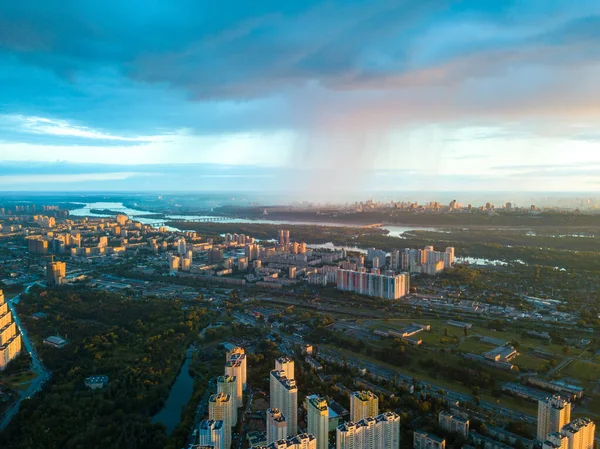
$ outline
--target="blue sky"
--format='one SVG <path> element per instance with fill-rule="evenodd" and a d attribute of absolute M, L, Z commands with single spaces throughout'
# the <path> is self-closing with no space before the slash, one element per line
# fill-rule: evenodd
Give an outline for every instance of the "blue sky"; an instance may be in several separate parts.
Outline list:
<path fill-rule="evenodd" d="M 600 3 L 596 1 L 422 0 L 392 1 L 157 1 L 31 1 L 0 3 L 0 190 L 88 190 L 92 189 L 249 190 L 272 189 L 317 193 L 332 190 L 470 190 L 599 191 L 600 185 Z"/>

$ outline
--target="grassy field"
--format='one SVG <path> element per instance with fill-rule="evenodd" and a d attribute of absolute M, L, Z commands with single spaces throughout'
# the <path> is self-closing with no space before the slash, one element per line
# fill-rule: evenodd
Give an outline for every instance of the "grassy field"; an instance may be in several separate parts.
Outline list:
<path fill-rule="evenodd" d="M 494 348 L 494 346 L 488 343 L 486 343 L 480 340 L 475 336 L 471 336 L 464 339 L 460 344 L 457 349 L 466 352 L 476 354 L 480 354 L 488 351 Z"/>
<path fill-rule="evenodd" d="M 578 360 L 573 360 L 560 371 L 561 376 L 573 378 L 588 383 L 597 383 L 600 378 L 600 364 Z"/>
<path fill-rule="evenodd" d="M 28 371 L 18 373 L 4 379 L 3 378 L 3 383 L 10 387 L 10 388 L 25 391 L 28 387 L 30 382 L 34 380 L 37 376 L 36 372 Z"/>

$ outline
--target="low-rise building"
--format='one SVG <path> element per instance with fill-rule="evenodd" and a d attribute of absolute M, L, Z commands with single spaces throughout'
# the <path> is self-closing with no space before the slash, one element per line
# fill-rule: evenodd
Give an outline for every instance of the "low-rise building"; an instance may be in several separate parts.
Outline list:
<path fill-rule="evenodd" d="M 85 386 L 93 390 L 97 389 L 101 389 L 107 386 L 109 381 L 109 380 L 108 376 L 104 375 L 97 375 L 95 376 L 91 376 L 86 378 L 84 382 Z"/>
<path fill-rule="evenodd" d="M 415 430 L 413 434 L 413 449 L 445 449 L 446 445 L 445 439 L 437 435 L 426 432 L 422 430 Z"/>
<path fill-rule="evenodd" d="M 456 433 L 461 435 L 467 439 L 469 432 L 469 420 L 457 415 L 445 411 L 441 411 L 438 416 L 438 422 L 441 428 L 449 432 Z"/>
<path fill-rule="evenodd" d="M 67 342 L 66 340 L 59 336 L 50 336 L 43 340 L 44 344 L 58 348 L 61 348 L 65 346 Z"/>

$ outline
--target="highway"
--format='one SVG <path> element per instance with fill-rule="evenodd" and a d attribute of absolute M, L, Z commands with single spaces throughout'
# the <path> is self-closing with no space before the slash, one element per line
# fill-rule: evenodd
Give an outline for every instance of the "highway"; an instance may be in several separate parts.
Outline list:
<path fill-rule="evenodd" d="M 7 301 L 8 306 L 11 311 L 16 324 L 22 337 L 23 346 L 30 355 L 32 363 L 31 367 L 31 371 L 35 372 L 37 376 L 29 385 L 28 389 L 21 392 L 18 399 L 4 414 L 0 420 L 0 431 L 6 427 L 19 410 L 22 401 L 31 397 L 42 389 L 45 382 L 50 378 L 51 374 L 43 365 L 39 358 L 26 330 L 22 324 L 14 306 L 13 302 L 18 301 L 22 293 Z M 25 293 L 27 293 L 36 283 L 26 285 Z"/>
<path fill-rule="evenodd" d="M 327 361 L 334 363 L 338 360 L 346 359 L 349 365 L 358 369 L 364 367 L 371 373 L 391 381 L 395 377 L 410 383 L 413 383 L 413 378 L 379 366 L 375 364 L 356 357 L 351 357 L 333 350 L 320 350 L 320 357 Z M 431 383 L 422 382 L 418 382 L 415 386 L 428 393 L 450 401 L 470 402 L 474 402 L 470 395 L 459 393 Z M 512 410 L 490 402 L 480 401 L 478 407 L 488 412 L 502 415 L 511 420 L 517 420 L 532 423 L 537 423 L 536 417 L 518 412 Z"/>
<path fill-rule="evenodd" d="M 350 357 L 336 351 L 320 349 L 319 356 L 327 362 L 334 363 L 345 358 L 350 366 L 358 369 L 365 368 L 371 373 L 391 381 L 395 378 L 413 384 L 413 378 L 393 370 L 387 369 L 358 357 Z M 434 384 L 423 382 L 418 382 L 415 386 L 430 394 L 452 402 L 474 402 L 473 397 L 467 394 L 462 394 Z M 537 424 L 537 417 L 517 412 L 494 403 L 485 401 L 480 401 L 478 407 L 490 413 L 501 415 L 510 420 L 520 421 Z M 277 329 L 272 332 L 279 334 L 282 338 L 282 342 L 279 346 L 280 351 L 288 355 L 293 355 L 293 346 L 303 343 L 302 339 L 296 337 L 283 335 Z"/>

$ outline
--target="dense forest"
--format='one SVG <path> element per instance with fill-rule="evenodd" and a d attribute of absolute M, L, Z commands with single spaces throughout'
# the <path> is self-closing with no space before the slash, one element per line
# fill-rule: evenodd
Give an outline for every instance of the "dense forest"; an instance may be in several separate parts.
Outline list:
<path fill-rule="evenodd" d="M 70 290 L 39 290 L 23 296 L 18 309 L 46 367 L 51 371 L 52 376 L 42 392 L 23 402 L 21 409 L 4 432 L 0 434 L 0 447 L 13 449 L 30 448 L 58 449 L 93 448 L 164 448 L 168 440 L 163 425 L 151 423 L 151 416 L 161 408 L 183 361 L 185 349 L 197 335 L 198 329 L 209 322 L 211 312 L 173 300 L 144 299 L 134 300 L 110 293 Z M 98 374 L 109 375 L 109 386 L 102 390 L 91 391 L 84 386 L 84 378 Z M 61 335 L 67 339 L 67 345 L 59 349 L 42 344 L 42 339 L 50 335 Z M 38 320 L 29 318 L 33 312 L 46 312 L 48 317 Z"/>

